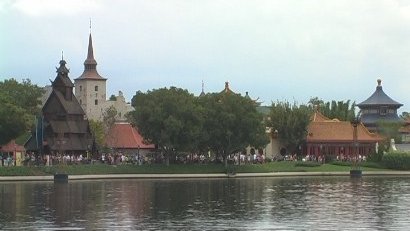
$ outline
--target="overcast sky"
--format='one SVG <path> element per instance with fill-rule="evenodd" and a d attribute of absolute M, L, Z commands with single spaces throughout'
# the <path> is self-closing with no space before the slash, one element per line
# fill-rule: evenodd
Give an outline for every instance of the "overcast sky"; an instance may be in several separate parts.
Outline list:
<path fill-rule="evenodd" d="M 83 63 L 86 57 L 89 31 L 89 21 L 91 17 L 94 53 L 100 75 L 107 78 L 107 95 L 117 94 L 120 89 L 129 102 L 137 90 L 144 91 L 173 86 L 184 88 L 197 95 L 201 92 L 201 82 L 204 82 L 206 92 L 220 92 L 224 87 L 225 81 L 229 81 L 232 90 L 243 95 L 248 91 L 250 96 L 268 105 L 273 101 L 284 100 L 306 103 L 312 97 L 316 96 L 326 101 L 350 99 L 358 103 L 367 99 L 375 90 L 378 78 L 382 79 L 383 90 L 393 99 L 404 104 L 401 111 L 410 111 L 410 6 L 409 1 L 359 1 L 325 0 L 265 1 L 251 0 L 247 1 L 165 0 L 124 1 L 112 0 L 0 0 L 0 81 L 13 77 L 19 80 L 27 78 L 43 87 L 56 77 L 55 69 L 64 50 L 64 57 L 70 70 L 70 79 L 79 78 L 84 68 Z"/>

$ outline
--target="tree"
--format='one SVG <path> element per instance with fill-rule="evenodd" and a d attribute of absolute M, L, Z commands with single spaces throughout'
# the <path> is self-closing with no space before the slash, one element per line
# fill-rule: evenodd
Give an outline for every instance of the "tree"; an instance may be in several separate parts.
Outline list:
<path fill-rule="evenodd" d="M 92 133 L 96 143 L 98 147 L 103 147 L 104 145 L 106 131 L 105 131 L 103 122 L 99 121 L 91 120 L 89 120 L 89 124 L 91 132 Z"/>
<path fill-rule="evenodd" d="M 394 139 L 396 143 L 401 143 L 401 136 L 399 132 L 399 129 L 405 124 L 401 121 L 393 121 L 379 120 L 381 121 L 377 121 L 378 133 L 379 131 L 381 135 L 386 138 L 387 143 L 385 144 L 389 144 L 391 139 Z"/>
<path fill-rule="evenodd" d="M 107 133 L 111 128 L 114 124 L 116 120 L 116 118 L 118 114 L 118 112 L 114 106 L 109 106 L 103 113 L 103 120 L 104 132 Z"/>
<path fill-rule="evenodd" d="M 400 116 L 401 119 L 406 120 L 410 119 L 410 113 L 408 112 L 402 112 L 402 114 Z"/>
<path fill-rule="evenodd" d="M 106 137 L 110 135 L 109 132 L 116 120 L 118 113 L 115 107 L 111 106 L 110 105 L 103 113 L 103 117 L 102 121 L 90 120 L 89 119 L 89 124 L 91 132 L 92 133 L 96 143 L 98 147 L 104 147 L 105 143 Z"/>
<path fill-rule="evenodd" d="M 223 157 L 225 165 L 227 166 L 227 158 L 230 154 L 241 151 L 250 145 L 258 148 L 266 145 L 269 141 L 265 131 L 266 127 L 263 121 L 262 114 L 258 113 L 256 109 L 256 104 L 251 100 L 238 94 L 230 93 L 215 93 L 213 94 L 208 94 L 200 98 L 200 101 L 205 111 L 204 131 L 203 135 L 204 135 L 211 150 Z"/>
<path fill-rule="evenodd" d="M 148 142 L 156 144 L 164 152 L 167 165 L 169 164 L 169 158 L 171 154 L 174 155 L 176 151 L 189 151 L 193 149 L 199 139 L 202 128 L 203 113 L 194 96 L 187 91 L 179 88 L 172 87 L 169 89 L 165 88 L 149 91 L 145 93 L 138 91 L 132 99 L 132 105 L 136 110 L 130 113 L 133 124 L 137 127 L 141 134 Z"/>
<path fill-rule="evenodd" d="M 112 94 L 109 99 L 109 101 L 116 101 L 117 99 L 117 97 L 116 96 Z"/>
<path fill-rule="evenodd" d="M 279 140 L 285 147 L 288 151 L 293 152 L 298 152 L 299 146 L 305 141 L 307 134 L 307 127 L 310 121 L 311 108 L 305 105 L 290 104 L 289 102 L 278 102 L 272 104 L 270 116 L 270 126 L 272 129 L 272 131 L 277 131 Z"/>
<path fill-rule="evenodd" d="M 41 100 L 40 100 L 43 90 L 38 86 L 31 84 L 30 80 L 26 79 L 19 83 L 14 79 L 11 79 L 0 82 L 0 144 L 5 144 L 21 135 L 25 133 L 34 126 L 34 119 L 40 110 Z"/>
<path fill-rule="evenodd" d="M 333 100 L 329 102 L 325 102 L 317 97 L 314 97 L 309 100 L 308 105 L 312 110 L 315 110 L 315 107 L 318 107 L 319 111 L 325 116 L 331 119 L 338 119 L 342 121 L 352 121 L 355 117 L 355 109 L 356 105 L 354 101 L 352 104 L 350 100 L 344 101 L 337 101 Z"/>

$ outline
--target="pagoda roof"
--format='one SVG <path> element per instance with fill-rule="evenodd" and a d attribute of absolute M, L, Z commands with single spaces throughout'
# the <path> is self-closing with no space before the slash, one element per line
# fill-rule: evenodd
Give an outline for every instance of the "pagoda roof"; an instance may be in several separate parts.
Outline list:
<path fill-rule="evenodd" d="M 317 110 L 319 109 L 316 109 L 315 113 L 313 114 L 312 115 L 310 119 L 313 122 L 317 122 L 332 121 Z"/>
<path fill-rule="evenodd" d="M 312 115 L 310 124 L 308 125 L 308 129 L 307 142 L 353 142 L 353 136 L 354 128 L 350 121 L 340 121 L 336 119 L 329 119 L 317 111 Z M 369 131 L 361 122 L 357 126 L 357 142 L 377 142 L 382 140 L 383 138 L 378 135 L 379 134 L 369 132 Z"/>
<path fill-rule="evenodd" d="M 383 90 L 381 84 L 381 80 L 379 79 L 376 81 L 378 82 L 378 86 L 377 86 L 375 91 L 369 98 L 362 102 L 356 105 L 360 108 L 371 106 L 393 106 L 398 108 L 404 105 L 390 98 Z"/>
<path fill-rule="evenodd" d="M 229 82 L 225 82 L 225 88 L 219 93 L 221 94 L 225 93 L 226 94 L 238 94 L 236 93 L 230 89 Z"/>
<path fill-rule="evenodd" d="M 135 127 L 134 127 L 129 123 L 123 122 L 115 123 L 107 134 L 108 134 L 105 142 L 109 146 L 115 148 L 121 148 L 138 149 L 136 148 L 145 149 L 154 149 L 156 145 L 152 144 L 147 144 L 144 139 Z"/>

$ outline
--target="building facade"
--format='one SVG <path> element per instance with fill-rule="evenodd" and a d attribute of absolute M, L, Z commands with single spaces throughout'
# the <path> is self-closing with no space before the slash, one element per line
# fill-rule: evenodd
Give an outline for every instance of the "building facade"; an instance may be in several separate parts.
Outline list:
<path fill-rule="evenodd" d="M 368 156 L 376 151 L 377 143 L 383 140 L 378 134 L 372 133 L 361 123 L 352 123 L 349 121 L 340 121 L 336 119 L 330 119 L 321 114 L 317 109 L 316 112 L 312 115 L 311 120 L 308 126 L 308 132 L 306 140 L 306 149 L 305 151 L 306 155 L 315 159 L 329 157 L 336 159 L 348 159 L 354 157 L 354 155 Z"/>

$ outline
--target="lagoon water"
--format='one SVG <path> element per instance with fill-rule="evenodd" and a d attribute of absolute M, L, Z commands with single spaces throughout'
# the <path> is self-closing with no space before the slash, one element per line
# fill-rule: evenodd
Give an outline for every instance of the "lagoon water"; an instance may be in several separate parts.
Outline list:
<path fill-rule="evenodd" d="M 345 177 L 318 177 L 272 178 L 186 179 L 168 180 L 152 179 L 101 180 L 85 181 L 72 181 L 66 184 L 47 182 L 0 182 L 0 230 L 155 230 L 358 230 L 408 230 L 410 226 L 410 177 L 364 177 L 360 179 Z"/>

